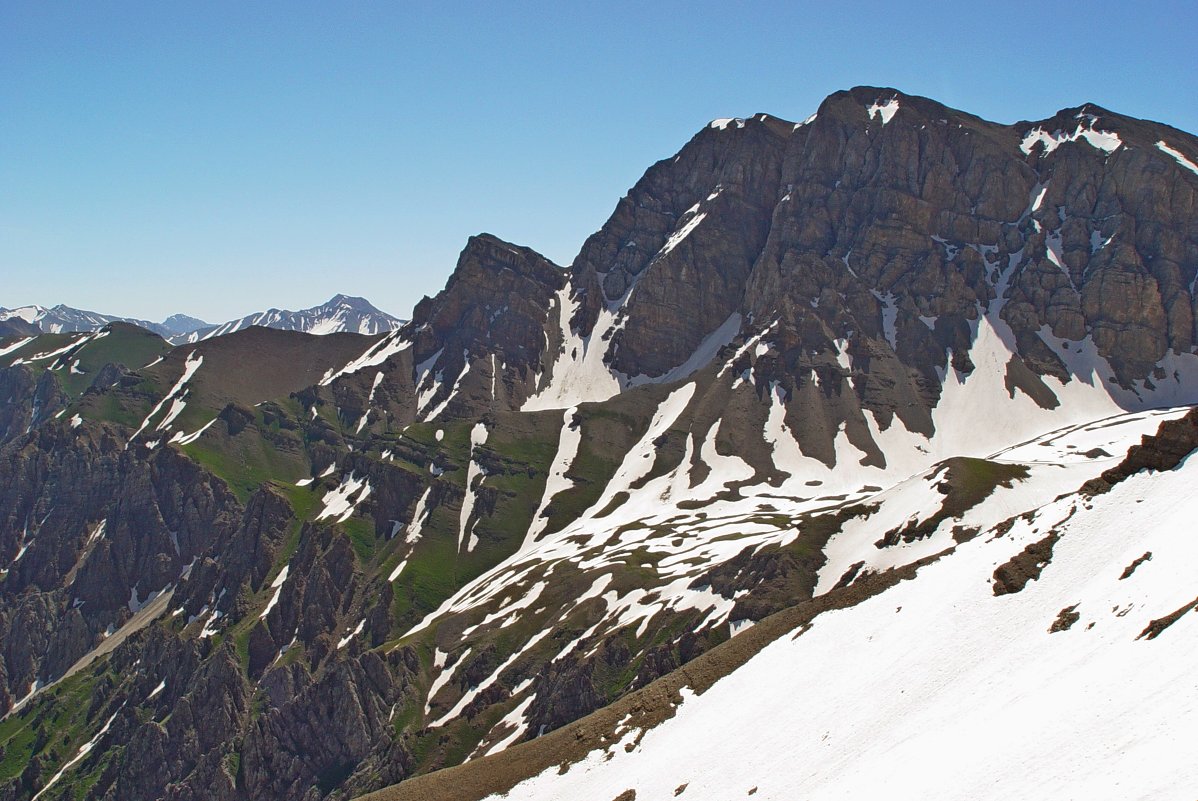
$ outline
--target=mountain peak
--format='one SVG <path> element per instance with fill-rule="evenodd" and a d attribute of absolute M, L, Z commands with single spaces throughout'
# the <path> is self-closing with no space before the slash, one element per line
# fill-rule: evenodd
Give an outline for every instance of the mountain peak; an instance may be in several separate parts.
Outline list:
<path fill-rule="evenodd" d="M 161 325 L 165 329 L 172 335 L 183 334 L 209 326 L 210 323 L 195 317 L 183 314 L 175 314 L 166 318 Z"/>
<path fill-rule="evenodd" d="M 513 253 L 535 254 L 534 250 L 526 246 L 518 245 L 503 239 L 489 232 L 481 232 L 469 237 L 466 245 L 463 249 L 463 254 L 476 250 L 485 251 L 498 250 Z"/>
<path fill-rule="evenodd" d="M 235 332 L 251 326 L 256 326 L 321 335 L 342 332 L 350 332 L 368 335 L 382 333 L 399 327 L 405 322 L 380 310 L 364 298 L 338 293 L 324 304 L 297 311 L 273 308 L 218 325 L 198 329 L 170 339 L 174 344 L 192 343 Z"/>
<path fill-rule="evenodd" d="M 551 283 L 556 282 L 556 274 L 562 273 L 562 268 L 552 262 L 536 251 L 528 247 L 514 244 L 489 233 L 484 232 L 470 237 L 460 254 L 454 274 L 464 270 L 482 269 L 488 272 L 496 272 L 507 269 L 534 279 Z"/>
<path fill-rule="evenodd" d="M 331 298 L 324 306 L 343 306 L 358 311 L 378 313 L 380 311 L 365 298 L 358 296 L 354 296 L 338 293 Z"/>
<path fill-rule="evenodd" d="M 838 118 L 845 122 L 860 123 L 862 110 L 867 121 L 887 124 L 899 113 L 899 119 L 918 120 L 922 124 L 930 120 L 941 121 L 952 120 L 972 128 L 989 128 L 1002 127 L 967 112 L 952 108 L 931 98 L 907 93 L 892 87 L 857 86 L 850 89 L 832 93 L 822 102 L 816 115 Z"/>
<path fill-rule="evenodd" d="M 1017 128 L 1023 128 L 1030 125 L 1035 125 L 1065 129 L 1101 123 L 1100 128 L 1110 122 L 1130 120 L 1125 116 L 1109 110 L 1095 103 L 1087 102 L 1080 105 L 1067 107 L 1060 109 L 1054 114 L 1042 120 L 1029 121 L 1024 120 L 1015 124 Z"/>

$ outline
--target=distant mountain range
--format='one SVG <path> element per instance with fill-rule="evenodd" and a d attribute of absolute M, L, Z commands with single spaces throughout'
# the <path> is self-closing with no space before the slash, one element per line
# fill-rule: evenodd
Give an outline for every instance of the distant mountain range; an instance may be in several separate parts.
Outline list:
<path fill-rule="evenodd" d="M 380 310 L 363 298 L 338 294 L 325 303 L 311 308 L 293 312 L 274 308 L 220 324 L 214 324 L 183 314 L 172 315 L 160 323 L 72 308 L 61 304 L 50 308 L 32 305 L 10 309 L 0 308 L 0 336 L 28 336 L 40 333 L 63 333 L 96 331 L 113 322 L 129 323 L 153 332 L 175 344 L 191 343 L 240 330 L 255 325 L 283 330 L 299 331 L 318 335 L 342 332 L 373 334 L 389 331 L 402 325 L 403 321 Z"/>
<path fill-rule="evenodd" d="M 49 308 L 36 305 L 23 306 L 11 309 L 0 308 L 0 324 L 7 324 L 4 329 L 0 329 L 0 335 L 22 333 L 25 328 L 32 327 L 34 333 L 66 333 L 98 330 L 113 322 L 127 322 L 154 332 L 165 338 L 178 335 L 189 331 L 209 324 L 201 320 L 183 315 L 175 315 L 159 323 L 77 309 L 60 304 Z"/>
<path fill-rule="evenodd" d="M 348 332 L 372 335 L 399 328 L 405 321 L 379 310 L 364 298 L 338 294 L 324 304 L 299 311 L 282 310 L 273 308 L 218 325 L 205 324 L 167 338 L 174 344 L 192 343 L 235 332 L 255 325 L 282 330 L 297 331 L 319 335 Z"/>

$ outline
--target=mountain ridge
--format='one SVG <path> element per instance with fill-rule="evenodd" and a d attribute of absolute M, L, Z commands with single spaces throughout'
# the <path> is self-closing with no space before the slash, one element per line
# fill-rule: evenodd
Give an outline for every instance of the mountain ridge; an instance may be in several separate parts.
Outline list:
<path fill-rule="evenodd" d="M 273 308 L 220 324 L 213 324 L 185 314 L 172 314 L 161 323 L 76 309 L 60 304 L 53 307 L 25 306 L 10 309 L 0 308 L 0 324 L 16 332 L 28 332 L 31 326 L 44 333 L 71 333 L 96 331 L 113 322 L 130 323 L 150 331 L 175 344 L 186 344 L 243 329 L 251 325 L 324 334 L 342 331 L 371 334 L 393 329 L 404 321 L 380 311 L 364 298 L 336 293 L 328 302 L 294 312 Z M 0 327 L 0 336 L 8 336 L 6 329 Z"/>
<path fill-rule="evenodd" d="M 5 340 L 0 347 L 0 395 L 10 397 L 0 435 L 0 708 L 0 794 L 118 798 L 349 798 L 399 783 L 381 796 L 510 792 L 512 797 L 728 797 L 760 786 L 762 798 L 850 786 L 854 772 L 826 770 L 857 758 L 883 776 L 871 726 L 917 744 L 892 791 L 915 793 L 944 743 L 902 724 L 938 707 L 937 691 L 1002 695 L 1016 685 L 971 683 L 988 661 L 1019 669 L 983 641 L 991 627 L 1061 676 L 1080 647 L 1098 667 L 1163 657 L 1161 673 L 1193 671 L 1186 574 L 1185 504 L 1165 508 L 1191 474 L 1184 459 L 1198 391 L 1193 282 L 1198 266 L 1196 142 L 1086 105 L 1040 122 L 999 125 L 888 89 L 860 87 L 831 95 L 805 123 L 765 116 L 716 121 L 646 172 L 567 268 L 485 233 L 468 240 L 443 291 L 418 303 L 409 322 L 389 332 L 322 337 L 255 328 L 175 348 L 128 328 Z M 1185 742 L 1192 683 L 1173 682 L 1167 720 L 1130 698 L 1122 720 L 1142 748 Z M 1057 718 L 1019 707 L 1087 766 L 1104 753 L 1142 788 L 1148 780 L 1095 742 L 1068 703 Z M 805 756 L 762 769 L 760 732 L 784 730 Z M 772 689 L 741 698 L 759 717 L 716 746 L 744 681 Z M 964 701 L 952 716 L 974 745 L 998 746 Z M 1065 763 L 1032 760 L 1031 781 L 1067 782 Z M 982 788 L 1006 787 L 984 762 L 965 759 Z M 800 699 L 820 729 L 800 727 L 787 699 Z M 967 639 L 974 664 L 941 645 Z M 504 786 L 477 777 L 500 763 Z M 1039 699 L 1053 687 L 1027 683 Z"/>
<path fill-rule="evenodd" d="M 64 303 L 51 307 L 44 307 L 35 305 L 18 307 L 13 309 L 0 308 L 0 321 L 21 320 L 36 327 L 40 331 L 46 333 L 70 333 L 98 330 L 113 322 L 121 322 L 130 323 L 155 333 L 165 338 L 176 332 L 172 320 L 177 321 L 181 319 L 196 320 L 182 315 L 174 315 L 162 323 L 110 315 L 68 307 Z"/>
<path fill-rule="evenodd" d="M 345 332 L 364 334 L 376 334 L 394 329 L 404 322 L 376 308 L 364 298 L 336 293 L 328 302 L 305 309 L 294 311 L 273 308 L 215 325 L 207 324 L 203 327 L 167 338 L 174 344 L 190 344 L 241 330 L 253 325 L 318 334 Z"/>

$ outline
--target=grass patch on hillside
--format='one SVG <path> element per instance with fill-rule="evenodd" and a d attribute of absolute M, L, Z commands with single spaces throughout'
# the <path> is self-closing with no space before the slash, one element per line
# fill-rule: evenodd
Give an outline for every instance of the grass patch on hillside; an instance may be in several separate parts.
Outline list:
<path fill-rule="evenodd" d="M 81 373 L 72 372 L 69 366 L 56 371 L 65 392 L 73 398 L 82 394 L 93 382 L 98 371 L 108 364 L 120 364 L 132 371 L 142 368 L 170 350 L 171 346 L 158 336 L 132 328 L 116 327 L 107 335 L 89 342 L 72 354 L 72 364 L 77 360 Z"/>
<path fill-rule="evenodd" d="M 878 543 L 879 548 L 897 544 L 901 541 L 910 542 L 930 536 L 943 521 L 959 517 L 989 497 L 999 486 L 1010 489 L 1014 482 L 1029 478 L 1029 470 L 1025 465 L 996 462 L 978 458 L 954 457 L 941 463 L 942 477 L 936 487 L 945 497 L 940 509 L 928 518 L 917 524 L 913 523 L 886 533 Z"/>
<path fill-rule="evenodd" d="M 950 516 L 956 517 L 979 503 L 991 494 L 998 487 L 1011 488 L 1014 482 L 1029 478 L 1029 470 L 1025 465 L 996 462 L 978 458 L 957 457 L 948 461 L 948 491 L 944 507 Z"/>
<path fill-rule="evenodd" d="M 546 511 L 550 518 L 546 533 L 556 532 L 576 519 L 597 502 L 631 447 L 642 434 L 647 423 L 627 413 L 601 406 L 588 406 L 580 413 L 582 430 L 577 454 L 565 475 L 574 485 L 555 496 Z"/>
<path fill-rule="evenodd" d="M 76 334 L 51 334 L 47 333 L 38 336 L 18 349 L 0 357 L 0 363 L 10 367 L 17 359 L 27 360 L 35 356 L 53 352 L 65 347 L 72 339 L 76 338 Z M 43 359 L 29 364 L 34 370 L 45 369 L 55 362 L 58 357 L 48 359 Z"/>
<path fill-rule="evenodd" d="M 91 416 L 131 429 L 136 429 L 149 411 L 151 407 L 149 403 L 136 403 L 127 398 L 112 392 L 108 392 L 98 397 L 94 403 Z"/>
<path fill-rule="evenodd" d="M 352 517 L 339 525 L 348 537 L 361 565 L 365 566 L 372 563 L 378 541 L 375 532 L 375 526 L 373 520 L 360 517 Z"/>
<path fill-rule="evenodd" d="M 19 777 L 35 754 L 41 754 L 48 770 L 52 764 L 55 770 L 76 755 L 79 747 L 91 738 L 90 728 L 98 729 L 102 724 L 102 711 L 97 712 L 95 720 L 89 722 L 87 718 L 97 673 L 89 670 L 77 673 L 42 693 L 19 712 L 0 722 L 0 746 L 3 750 L 3 758 L 0 762 L 0 782 L 7 782 Z"/>
<path fill-rule="evenodd" d="M 456 517 L 450 517 L 449 511 L 438 507 L 433 510 L 424 528 L 422 537 L 416 544 L 402 574 L 394 583 L 394 595 L 392 617 L 402 631 L 417 623 L 425 615 L 435 609 L 461 585 L 458 563 Z"/>
<path fill-rule="evenodd" d="M 269 439 L 256 428 L 248 427 L 235 437 L 210 434 L 180 448 L 184 453 L 210 471 L 224 480 L 243 504 L 263 484 L 269 481 L 293 482 L 308 474 L 309 468 L 298 436 L 286 431 L 272 432 Z M 213 429 L 221 427 L 219 421 Z"/>
<path fill-rule="evenodd" d="M 556 494 L 546 511 L 551 520 L 544 531 L 551 533 L 561 529 L 579 517 L 599 500 L 609 480 L 620 466 L 622 459 L 610 456 L 597 450 L 585 436 L 575 459 L 565 476 L 573 482 L 573 486 Z"/>
<path fill-rule="evenodd" d="M 293 483 L 288 483 L 280 481 L 275 481 L 272 486 L 287 499 L 297 520 L 304 521 L 312 517 L 320 500 L 312 484 L 303 487 L 297 486 Z"/>

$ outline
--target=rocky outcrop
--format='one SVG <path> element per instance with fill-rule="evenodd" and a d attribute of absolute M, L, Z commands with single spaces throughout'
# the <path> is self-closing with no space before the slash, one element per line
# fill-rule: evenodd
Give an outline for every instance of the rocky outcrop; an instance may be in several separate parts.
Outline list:
<path fill-rule="evenodd" d="M 572 267 L 572 286 L 582 301 L 572 324 L 580 331 L 592 330 L 601 307 L 616 306 L 626 321 L 613 340 L 611 367 L 628 376 L 659 376 L 685 361 L 706 336 L 742 308 L 746 281 L 769 237 L 786 145 L 792 124 L 761 114 L 746 125 L 704 129 L 673 158 L 655 164 L 620 202 L 608 222 L 585 242 Z"/>
<path fill-rule="evenodd" d="M 857 447 L 871 451 L 863 411 L 872 412 L 883 429 L 896 415 L 909 430 L 929 434 L 947 367 L 967 376 L 974 368 L 967 355 L 984 317 L 1012 340 L 1008 385 L 1049 407 L 1059 402 L 1039 377 L 1073 380 L 1075 354 L 1090 347 L 1111 366 L 1101 380 L 1137 392 L 1177 380 L 1166 358 L 1193 352 L 1195 299 L 1190 288 L 1198 271 L 1198 177 L 1157 143 L 1198 158 L 1198 139 L 1173 129 L 1124 117 L 1091 104 L 1063 111 L 1046 121 L 999 125 L 893 89 L 862 87 L 830 96 L 811 119 L 796 126 L 766 115 L 711 124 L 673 157 L 655 165 L 619 204 L 610 221 L 585 244 L 571 271 L 572 290 L 579 304 L 573 327 L 584 337 L 607 308 L 618 320 L 606 362 L 622 376 L 662 376 L 691 357 L 704 338 L 739 313 L 744 337 L 765 331 L 770 353 L 751 365 L 758 388 L 776 384 L 787 393 L 788 420 L 807 454 L 830 462 L 830 433 L 842 427 Z"/>
<path fill-rule="evenodd" d="M 177 584 L 187 564 L 228 533 L 239 506 L 223 484 L 175 451 L 160 451 L 147 461 L 124 447 L 124 440 L 110 427 L 90 424 L 76 428 L 62 422 L 44 426 L 4 447 L 0 463 L 0 545 L 8 567 L 0 591 L 6 613 L 0 620 L 9 695 L 20 698 L 35 680 L 45 683 L 58 678 L 73 662 L 127 621 L 151 595 Z"/>
<path fill-rule="evenodd" d="M 1054 547 L 1060 536 L 1054 531 L 1043 539 L 1030 544 L 1022 551 L 1007 562 L 999 566 L 993 573 L 992 590 L 995 597 L 1019 592 L 1023 590 L 1029 582 L 1038 579 L 1042 571 L 1051 561 Z"/>
<path fill-rule="evenodd" d="M 0 408 L 0 442 L 4 442 L 28 431 L 32 424 L 34 399 L 37 385 L 36 375 L 30 367 L 22 366 L 0 368 L 0 394 L 6 401 Z"/>
<path fill-rule="evenodd" d="M 424 297 L 416 306 L 411 321 L 378 346 L 378 351 L 389 356 L 378 361 L 382 369 L 360 369 L 337 378 L 328 389 L 313 389 L 299 395 L 308 408 L 331 399 L 343 421 L 357 433 L 397 431 L 416 421 L 475 417 L 489 412 L 519 408 L 537 387 L 539 375 L 547 362 L 548 322 L 559 315 L 557 294 L 567 281 L 564 271 L 531 249 L 507 243 L 487 233 L 469 239 L 444 290 L 433 297 Z"/>
<path fill-rule="evenodd" d="M 418 367 L 418 390 L 426 391 L 438 384 L 418 411 L 426 411 L 449 398 L 448 414 L 462 417 L 499 408 L 518 408 L 532 391 L 546 348 L 545 328 L 554 313 L 555 294 L 565 285 L 565 271 L 531 249 L 508 243 L 486 233 L 470 238 L 445 289 L 434 298 L 426 298 L 416 305 L 412 321 L 404 331 L 413 341 L 413 361 Z"/>
<path fill-rule="evenodd" d="M 264 685 L 272 688 L 272 708 L 257 719 L 246 736 L 242 753 L 242 787 L 253 797 L 319 799 L 344 783 L 371 754 L 388 755 L 387 775 L 401 779 L 408 759 L 401 748 L 391 749 L 389 723 L 394 705 L 406 699 L 409 669 L 401 654 L 395 651 L 386 659 L 373 652 L 366 652 L 354 658 L 341 661 L 316 680 L 297 667 L 278 669 L 286 675 L 264 677 Z"/>
<path fill-rule="evenodd" d="M 0 397 L 6 397 L 8 402 L 0 406 L 0 444 L 27 433 L 37 426 L 53 418 L 64 410 L 70 400 L 63 391 L 55 375 L 49 371 L 38 371 L 26 365 L 18 365 L 11 367 L 0 367 Z"/>
<path fill-rule="evenodd" d="M 1163 422 L 1155 434 L 1144 436 L 1140 444 L 1132 447 L 1125 458 L 1118 465 L 1103 472 L 1101 476 L 1086 483 L 1082 491 L 1092 495 L 1099 495 L 1109 491 L 1114 485 L 1143 470 L 1161 471 L 1174 469 L 1198 447 L 1198 407 L 1180 418 Z"/>

